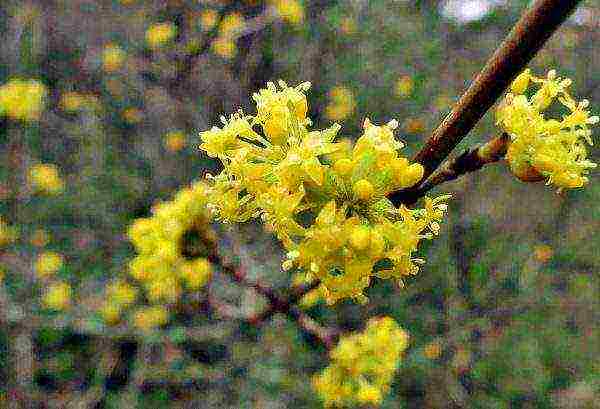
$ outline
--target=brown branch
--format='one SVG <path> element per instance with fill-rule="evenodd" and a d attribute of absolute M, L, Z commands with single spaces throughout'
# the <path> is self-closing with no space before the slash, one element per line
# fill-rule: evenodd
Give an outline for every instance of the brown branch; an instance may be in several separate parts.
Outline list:
<path fill-rule="evenodd" d="M 179 62 L 176 76 L 168 81 L 168 88 L 174 89 L 184 83 L 190 75 L 198 58 L 205 54 L 210 48 L 212 43 L 219 34 L 221 29 L 222 22 L 226 15 L 240 7 L 237 1 L 231 1 L 219 10 L 216 21 L 212 28 L 205 34 L 202 44 L 194 51 L 186 54 L 184 58 Z"/>
<path fill-rule="evenodd" d="M 296 322 L 300 330 L 313 337 L 326 348 L 330 349 L 334 347 L 337 341 L 339 334 L 339 330 L 322 326 L 296 306 L 295 303 L 302 292 L 300 291 L 287 298 L 281 296 L 272 288 L 264 284 L 258 280 L 252 280 L 248 278 L 245 270 L 240 266 L 236 268 L 232 264 L 225 261 L 219 254 L 216 241 L 208 239 L 206 243 L 209 253 L 207 257 L 210 262 L 220 267 L 222 272 L 238 283 L 246 287 L 254 289 L 256 292 L 266 298 L 269 304 L 269 308 L 264 312 L 248 319 L 248 322 L 253 325 L 259 325 L 276 313 L 280 313 L 284 314 L 293 321 Z M 302 290 L 307 291 L 310 286 Z"/>
<path fill-rule="evenodd" d="M 515 77 L 519 74 L 575 8 L 581 0 L 537 0 L 522 16 L 501 45 L 492 56 L 450 113 L 433 132 L 423 147 L 413 159 L 424 166 L 425 171 L 422 181 L 427 179 L 497 100 Z M 413 188 L 395 192 L 390 195 L 390 200 L 396 205 L 408 203 L 415 198 L 414 191 L 419 189 L 418 185 Z"/>
<path fill-rule="evenodd" d="M 414 202 L 419 198 L 424 196 L 430 190 L 436 186 L 443 183 L 454 180 L 467 173 L 479 170 L 485 165 L 497 162 L 503 159 L 507 151 L 510 138 L 508 134 L 504 133 L 487 142 L 466 150 L 460 155 L 452 160 L 448 160 L 421 185 L 416 189 L 406 193 L 405 203 Z"/>

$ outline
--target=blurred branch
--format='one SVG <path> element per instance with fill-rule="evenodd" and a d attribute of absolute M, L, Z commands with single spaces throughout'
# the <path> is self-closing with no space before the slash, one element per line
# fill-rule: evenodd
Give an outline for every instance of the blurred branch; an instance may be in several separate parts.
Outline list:
<path fill-rule="evenodd" d="M 423 147 L 412 160 L 424 165 L 425 171 L 422 181 L 427 179 L 503 93 L 513 79 L 518 75 L 575 8 L 581 0 L 537 0 L 522 16 L 501 45 L 492 56 L 450 113 L 433 132 Z M 420 189 L 418 185 L 410 189 L 394 192 L 389 197 L 396 206 L 402 203 L 410 204 L 418 198 L 413 191 Z"/>
<path fill-rule="evenodd" d="M 465 174 L 479 170 L 485 165 L 497 162 L 503 159 L 507 151 L 510 138 L 509 134 L 503 133 L 487 142 L 476 146 L 465 151 L 457 157 L 446 161 L 441 168 L 434 172 L 432 176 L 416 189 L 407 193 L 407 202 L 414 202 L 436 186 L 446 182 L 454 180 Z"/>
<path fill-rule="evenodd" d="M 214 39 L 216 39 L 221 29 L 221 25 L 226 15 L 235 10 L 239 6 L 237 1 L 231 1 L 219 10 L 215 24 L 213 26 L 205 35 L 201 45 L 195 51 L 186 54 L 182 61 L 179 62 L 176 76 L 168 81 L 168 88 L 173 90 L 186 81 L 192 72 L 197 59 L 208 51 Z"/>
<path fill-rule="evenodd" d="M 225 261 L 219 254 L 216 241 L 208 239 L 206 242 L 209 252 L 208 259 L 213 264 L 220 266 L 222 272 L 236 282 L 246 287 L 252 288 L 259 294 L 266 298 L 270 306 L 268 312 L 263 313 L 256 316 L 255 320 L 251 319 L 248 321 L 254 325 L 260 324 L 262 317 L 268 318 L 277 313 L 285 314 L 289 318 L 296 323 L 303 332 L 313 337 L 327 349 L 331 349 L 335 344 L 339 335 L 339 331 L 335 329 L 322 326 L 296 306 L 294 302 L 297 296 L 291 296 L 287 298 L 281 296 L 272 288 L 262 283 L 258 280 L 253 280 L 249 279 L 246 272 L 241 266 L 236 268 L 232 264 Z"/>

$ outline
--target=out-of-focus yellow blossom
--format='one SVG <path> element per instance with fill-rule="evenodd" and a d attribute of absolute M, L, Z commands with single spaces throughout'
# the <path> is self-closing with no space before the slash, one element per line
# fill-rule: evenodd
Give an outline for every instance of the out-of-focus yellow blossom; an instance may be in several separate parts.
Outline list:
<path fill-rule="evenodd" d="M 34 269 L 37 276 L 41 278 L 45 278 L 53 275 L 64 266 L 64 259 L 62 255 L 58 253 L 50 251 L 40 253 L 35 262 Z"/>
<path fill-rule="evenodd" d="M 165 135 L 164 140 L 164 145 L 167 150 L 173 152 L 177 152 L 185 147 L 186 137 L 185 133 L 181 131 L 170 131 Z"/>
<path fill-rule="evenodd" d="M 110 325 L 115 324 L 119 321 L 122 311 L 133 304 L 137 297 L 138 291 L 135 287 L 123 280 L 116 280 L 108 285 L 105 291 L 105 300 L 99 312 L 106 323 Z"/>
<path fill-rule="evenodd" d="M 67 112 L 75 112 L 81 110 L 85 105 L 87 101 L 86 97 L 82 94 L 77 92 L 67 92 L 62 94 L 61 98 L 60 105 L 63 110 Z"/>
<path fill-rule="evenodd" d="M 541 244 L 534 247 L 534 258 L 539 262 L 540 262 L 544 263 L 549 261 L 552 257 L 554 252 L 553 249 L 549 245 L 545 244 Z"/>
<path fill-rule="evenodd" d="M 501 103 L 496 113 L 497 125 L 512 138 L 506 157 L 513 174 L 523 181 L 536 181 L 546 179 L 548 184 L 555 184 L 559 189 L 568 188 L 579 188 L 588 183 L 587 173 L 597 164 L 587 159 L 586 143 L 592 144 L 590 126 L 600 121 L 599 116 L 591 116 L 587 108 L 589 104 L 588 100 L 575 101 L 568 92 L 572 80 L 559 78 L 554 70 L 550 71 L 546 78 L 535 77 L 528 68 L 514 80 L 510 91 Z M 544 111 L 555 102 L 559 103 L 568 111 L 560 118 L 549 118 L 544 115 Z M 528 97 L 525 93 L 532 87 L 538 88 Z"/>
<path fill-rule="evenodd" d="M 128 235 L 138 254 L 129 264 L 129 273 L 133 279 L 138 281 L 147 300 L 152 304 L 165 306 L 177 302 L 184 291 L 195 291 L 206 285 L 213 271 L 206 257 L 205 239 L 212 236 L 208 228 L 207 202 L 210 188 L 203 180 L 178 192 L 173 200 L 157 204 L 152 208 L 152 217 L 137 219 L 130 227 Z M 102 312 L 105 317 L 112 321 L 120 312 L 110 300 L 110 293 L 107 292 L 107 302 Z"/>
<path fill-rule="evenodd" d="M 145 36 L 146 42 L 150 48 L 156 49 L 161 47 L 175 38 L 177 31 L 176 27 L 173 23 L 167 22 L 161 23 L 156 23 L 150 26 L 147 30 Z"/>
<path fill-rule="evenodd" d="M 60 107 L 66 112 L 71 113 L 76 113 L 80 111 L 87 110 L 95 110 L 99 109 L 100 105 L 97 97 L 93 95 L 85 94 L 77 92 L 66 92 L 61 95 L 60 103 Z"/>
<path fill-rule="evenodd" d="M 126 108 L 123 112 L 123 119 L 128 123 L 133 125 L 136 124 L 140 123 L 143 119 L 143 114 L 141 110 L 137 108 L 131 107 L 130 108 Z"/>
<path fill-rule="evenodd" d="M 270 0 L 270 1 L 276 12 L 283 20 L 291 24 L 297 25 L 301 24 L 304 20 L 304 8 L 301 2 L 297 0 Z"/>
<path fill-rule="evenodd" d="M 417 134 L 422 133 L 425 129 L 425 125 L 424 121 L 420 118 L 408 118 L 404 123 L 404 128 L 408 133 L 413 134 Z"/>
<path fill-rule="evenodd" d="M 30 240 L 31 244 L 37 247 L 42 247 L 46 246 L 49 242 L 50 240 L 50 236 L 49 232 L 43 229 L 36 229 L 31 236 Z"/>
<path fill-rule="evenodd" d="M 211 43 L 211 47 L 213 52 L 217 55 L 221 57 L 226 59 L 230 59 L 236 56 L 237 52 L 237 48 L 236 43 L 232 40 L 226 37 L 218 37 Z"/>
<path fill-rule="evenodd" d="M 71 287 L 67 282 L 58 281 L 50 284 L 44 291 L 42 299 L 42 303 L 44 307 L 50 309 L 60 311 L 67 309 L 70 305 L 71 301 L 72 291 Z"/>
<path fill-rule="evenodd" d="M 0 247 L 6 246 L 6 245 L 10 244 L 16 240 L 18 236 L 18 232 L 16 227 L 10 225 L 0 217 Z"/>
<path fill-rule="evenodd" d="M 393 278 L 400 283 L 408 275 L 415 274 L 423 260 L 412 257 L 421 240 L 431 238 L 439 232 L 448 196 L 425 200 L 423 209 L 395 208 L 385 196 L 393 191 L 412 186 L 422 178 L 425 169 L 419 164 L 410 162 L 399 154 L 403 144 L 394 137 L 397 120 L 378 127 L 366 119 L 363 133 L 353 146 L 347 142 L 334 142 L 340 127 L 337 123 L 325 130 L 310 130 L 311 123 L 305 94 L 309 87 L 307 82 L 291 88 L 281 81 L 278 88 L 272 83 L 253 95 L 257 111 L 255 115 L 247 115 L 240 111 L 227 118 L 222 117 L 223 125 L 201 133 L 201 148 L 210 156 L 219 158 L 225 169 L 218 175 L 209 177 L 210 189 L 208 203 L 214 218 L 226 223 L 237 223 L 260 217 L 268 230 L 275 233 L 288 251 L 283 269 L 299 268 L 310 279 L 319 278 L 322 284 L 319 291 L 330 302 L 349 297 L 361 301 L 366 301 L 363 291 L 370 283 L 372 277 Z M 301 222 L 300 214 L 312 214 L 313 223 Z"/>
<path fill-rule="evenodd" d="M 207 31 L 213 28 L 217 21 L 218 16 L 218 12 L 216 10 L 212 9 L 206 9 L 201 12 L 200 17 L 200 23 L 202 30 Z"/>
<path fill-rule="evenodd" d="M 414 89 L 414 83 L 413 79 L 409 76 L 401 76 L 397 81 L 394 88 L 394 92 L 396 96 L 402 98 L 406 98 L 413 94 L 412 93 Z"/>
<path fill-rule="evenodd" d="M 328 95 L 330 100 L 328 104 L 325 108 L 325 116 L 332 121 L 340 121 L 352 115 L 356 107 L 356 104 L 353 92 L 348 87 L 342 86 L 336 86 L 331 89 Z"/>
<path fill-rule="evenodd" d="M 426 345 L 423 350 L 423 355 L 427 358 L 431 360 L 433 360 L 438 359 L 441 355 L 442 351 L 442 347 L 440 343 L 441 342 L 435 341 Z"/>
<path fill-rule="evenodd" d="M 102 62 L 103 70 L 108 73 L 113 73 L 119 71 L 122 67 L 126 57 L 126 53 L 119 45 L 110 43 L 105 46 L 102 55 Z"/>
<path fill-rule="evenodd" d="M 154 329 L 167 323 L 168 321 L 168 311 L 163 307 L 158 305 L 156 306 L 144 307 L 136 311 L 133 315 L 133 324 L 139 329 L 145 332 L 148 332 Z"/>
<path fill-rule="evenodd" d="M 369 320 L 363 332 L 342 337 L 337 345 L 330 353 L 331 364 L 313 378 L 313 386 L 326 407 L 354 407 L 358 405 L 380 405 L 388 392 L 395 373 L 399 365 L 403 351 L 408 347 L 408 334 L 400 328 L 392 318 L 384 317 Z"/>
<path fill-rule="evenodd" d="M 229 59 L 233 58 L 237 53 L 236 37 L 244 28 L 246 24 L 244 17 L 239 13 L 235 12 L 225 16 L 219 26 L 219 35 L 211 44 L 212 51 L 216 54 L 224 58 Z"/>
<path fill-rule="evenodd" d="M 221 36 L 230 38 L 236 35 L 245 27 L 246 23 L 244 17 L 239 12 L 235 12 L 227 15 L 223 18 L 219 27 L 219 31 Z"/>
<path fill-rule="evenodd" d="M 0 87 L 0 115 L 4 115 L 14 120 L 31 121 L 38 121 L 44 108 L 47 91 L 46 87 L 39 81 L 31 79 L 27 80 L 23 79 L 12 79 Z"/>
<path fill-rule="evenodd" d="M 355 34 L 357 30 L 357 26 L 356 21 L 353 17 L 343 17 L 340 22 L 339 29 L 342 34 L 347 35 L 351 35 Z"/>
<path fill-rule="evenodd" d="M 54 195 L 62 193 L 65 188 L 65 184 L 59 173 L 58 167 L 53 164 L 37 164 L 30 167 L 28 174 L 28 180 L 31 187 L 34 191 L 50 195 Z"/>

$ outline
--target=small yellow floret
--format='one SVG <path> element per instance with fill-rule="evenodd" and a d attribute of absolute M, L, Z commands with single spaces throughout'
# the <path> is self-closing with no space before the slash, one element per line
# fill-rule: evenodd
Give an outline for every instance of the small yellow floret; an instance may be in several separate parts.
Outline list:
<path fill-rule="evenodd" d="M 158 327 L 167 323 L 168 319 L 168 314 L 166 309 L 162 306 L 153 306 L 151 307 L 145 307 L 138 310 L 134 313 L 133 318 L 133 324 L 139 329 L 145 332 L 148 332 Z"/>
<path fill-rule="evenodd" d="M 373 197 L 375 193 L 375 189 L 373 185 L 369 181 L 365 179 L 361 179 L 354 183 L 353 187 L 353 191 L 356 197 L 360 200 L 365 201 L 369 201 Z"/>
<path fill-rule="evenodd" d="M 167 150 L 171 152 L 177 152 L 185 147 L 186 136 L 184 132 L 180 131 L 171 131 L 166 134 L 164 138 L 164 145 Z"/>
<path fill-rule="evenodd" d="M 29 170 L 28 177 L 30 186 L 34 191 L 50 195 L 54 195 L 62 193 L 65 188 L 64 182 L 60 176 L 59 171 L 57 166 L 53 164 L 35 164 Z"/>
<path fill-rule="evenodd" d="M 5 84 L 0 87 L 0 115 L 5 115 L 14 120 L 29 121 L 38 121 L 45 106 L 45 98 L 47 94 L 47 89 L 42 83 L 36 80 L 11 79 Z"/>
<path fill-rule="evenodd" d="M 173 40 L 176 34 L 176 29 L 175 25 L 169 22 L 165 22 L 163 23 L 157 23 L 150 26 L 147 30 L 145 36 L 147 44 L 151 48 L 158 48 Z"/>
<path fill-rule="evenodd" d="M 412 93 L 414 89 L 414 82 L 410 76 L 404 76 L 399 78 L 395 85 L 394 91 L 396 96 L 403 98 L 409 97 Z"/>
<path fill-rule="evenodd" d="M 64 266 L 64 259 L 62 255 L 56 252 L 48 251 L 40 254 L 35 262 L 34 268 L 37 276 L 41 278 L 45 278 L 53 275 Z"/>
<path fill-rule="evenodd" d="M 119 46 L 115 44 L 109 44 L 105 46 L 102 55 L 102 63 L 104 71 L 108 73 L 113 73 L 121 69 L 126 58 L 126 54 L 124 50 Z"/>
<path fill-rule="evenodd" d="M 301 3 L 297 0 L 271 0 L 276 11 L 279 16 L 285 21 L 291 24 L 298 25 L 302 23 L 304 19 L 304 9 Z"/>
<path fill-rule="evenodd" d="M 64 282 L 57 282 L 49 285 L 46 289 L 42 299 L 43 304 L 46 308 L 55 310 L 60 311 L 64 310 L 70 306 L 71 300 L 71 294 L 72 292 L 71 287 L 68 283 Z"/>

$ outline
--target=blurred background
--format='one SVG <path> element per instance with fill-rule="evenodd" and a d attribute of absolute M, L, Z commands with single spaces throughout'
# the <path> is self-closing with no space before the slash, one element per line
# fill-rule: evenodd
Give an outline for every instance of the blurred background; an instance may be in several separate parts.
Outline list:
<path fill-rule="evenodd" d="M 103 326 L 93 314 L 74 317 L 46 311 L 38 305 L 45 288 L 39 272 L 53 267 L 62 280 L 71 284 L 76 312 L 95 310 L 108 281 L 123 275 L 134 251 L 125 234 L 133 219 L 148 216 L 154 202 L 171 199 L 176 191 L 219 167 L 197 149 L 199 132 L 219 123 L 219 116 L 243 108 L 251 113 L 251 94 L 272 80 L 282 79 L 292 85 L 310 80 L 309 113 L 318 129 L 340 121 L 343 137 L 357 139 L 365 116 L 380 124 L 396 118 L 407 155 L 414 153 L 445 115 L 519 17 L 529 1 L 477 0 L 412 1 L 250 0 L 236 2 L 191 0 L 3 0 L 0 5 L 0 308 L 0 407 L 9 407 L 19 400 L 8 388 L 19 384 L 40 402 L 27 407 L 80 408 L 320 408 L 309 379 L 327 363 L 325 351 L 281 315 L 258 329 L 210 316 L 193 318 L 194 333 L 181 330 L 193 324 L 177 320 L 142 341 L 103 338 Z M 600 408 L 600 235 L 600 183 L 594 175 L 588 188 L 559 195 L 543 185 L 521 183 L 510 175 L 501 163 L 437 189 L 454 195 L 441 235 L 422 250 L 428 265 L 401 290 L 389 281 L 374 281 L 367 306 L 346 301 L 330 307 L 318 302 L 305 310 L 321 323 L 351 330 L 361 329 L 369 316 L 390 315 L 410 334 L 410 346 L 382 408 Z M 600 113 L 600 0 L 585 0 L 529 66 L 540 75 L 553 68 L 574 81 L 573 95 L 591 100 L 592 112 Z M 290 277 L 280 271 L 282 247 L 257 224 L 223 235 L 225 242 L 238 241 L 247 270 L 280 290 L 290 286 Z M 214 290 L 242 312 L 255 311 L 264 303 L 256 294 L 215 275 Z M 460 145 L 458 151 L 495 134 L 491 112 Z"/>

